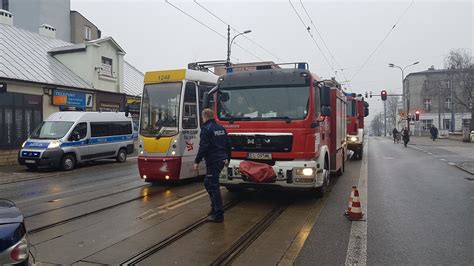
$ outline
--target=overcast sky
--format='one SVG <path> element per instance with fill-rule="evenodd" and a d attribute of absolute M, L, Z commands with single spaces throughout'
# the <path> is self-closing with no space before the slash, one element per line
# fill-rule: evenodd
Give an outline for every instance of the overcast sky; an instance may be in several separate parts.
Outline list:
<path fill-rule="evenodd" d="M 288 1 L 212 1 L 196 0 L 203 6 L 238 30 L 252 29 L 248 35 L 257 45 L 241 36 L 235 41 L 251 53 L 245 51 L 234 45 L 232 52 L 234 62 L 253 62 L 261 59 L 282 62 L 308 61 L 311 71 L 323 77 L 337 76 L 339 81 L 349 80 L 352 92 L 363 93 L 370 90 L 379 95 L 381 89 L 397 92 L 401 91 L 401 70 L 387 67 L 389 62 L 404 66 L 417 61 L 421 63 L 408 69 L 407 73 L 425 70 L 433 64 L 436 68 L 442 68 L 445 55 L 453 48 L 465 48 L 474 49 L 474 1 L 413 1 L 409 0 L 397 1 L 316 1 L 302 0 L 316 28 L 312 25 L 299 0 L 291 0 L 305 24 L 310 26 L 315 39 L 328 59 L 327 63 Z M 190 18 L 163 0 L 93 0 L 71 0 L 71 8 L 80 12 L 100 28 L 104 36 L 112 36 L 126 52 L 125 59 L 144 72 L 154 70 L 185 68 L 188 62 L 226 58 L 226 39 Z M 226 25 L 208 13 L 192 0 L 183 1 L 169 0 L 172 4 L 180 8 L 222 35 L 226 36 Z M 360 68 L 398 20 L 398 24 L 365 66 Z M 368 100 L 372 108 L 372 114 L 381 110 L 380 100 L 373 98 Z M 331 53 L 327 51 L 316 30 L 320 33 Z"/>

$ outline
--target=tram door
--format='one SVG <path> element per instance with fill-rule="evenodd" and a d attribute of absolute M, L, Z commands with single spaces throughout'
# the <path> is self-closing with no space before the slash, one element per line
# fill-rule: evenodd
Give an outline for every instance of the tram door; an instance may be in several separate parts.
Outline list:
<path fill-rule="evenodd" d="M 205 166 L 201 165 L 202 170 L 200 168 L 197 174 L 193 167 L 195 158 L 199 148 L 200 133 L 199 122 L 199 116 L 197 100 L 197 95 L 198 96 L 196 83 L 192 81 L 186 81 L 184 88 L 182 111 L 181 136 L 180 140 L 182 155 L 181 175 L 180 178 L 189 178 L 198 175 L 205 174 Z"/>

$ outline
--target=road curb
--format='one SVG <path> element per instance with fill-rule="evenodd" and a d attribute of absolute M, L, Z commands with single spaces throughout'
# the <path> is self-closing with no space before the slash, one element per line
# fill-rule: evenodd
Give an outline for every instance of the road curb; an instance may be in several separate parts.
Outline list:
<path fill-rule="evenodd" d="M 456 164 L 456 168 L 457 167 L 462 170 L 472 175 L 474 175 L 474 169 L 469 167 L 467 167 L 463 165 L 465 163 L 458 163 L 460 164 Z"/>

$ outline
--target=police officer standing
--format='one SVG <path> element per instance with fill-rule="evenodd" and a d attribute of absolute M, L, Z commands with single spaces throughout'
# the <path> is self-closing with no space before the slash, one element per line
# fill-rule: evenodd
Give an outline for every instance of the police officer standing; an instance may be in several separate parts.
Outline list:
<path fill-rule="evenodd" d="M 225 165 L 229 163 L 231 155 L 231 145 L 230 140 L 224 128 L 216 123 L 213 118 L 214 114 L 214 110 L 206 108 L 202 112 L 202 118 L 204 123 L 201 128 L 199 150 L 195 160 L 194 169 L 197 170 L 199 164 L 203 158 L 205 159 L 207 174 L 204 180 L 204 184 L 211 200 L 211 211 L 208 220 L 212 222 L 221 223 L 224 221 L 222 201 L 219 183 L 219 175 Z"/>

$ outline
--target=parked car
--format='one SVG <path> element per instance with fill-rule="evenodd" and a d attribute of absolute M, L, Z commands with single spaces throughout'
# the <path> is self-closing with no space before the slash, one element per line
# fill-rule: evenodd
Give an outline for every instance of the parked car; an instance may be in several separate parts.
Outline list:
<path fill-rule="evenodd" d="M 20 165 L 24 165 L 30 169 L 35 169 L 39 167 L 57 167 L 67 171 L 74 169 L 77 163 L 102 159 L 107 159 L 114 158 L 119 162 L 125 162 L 128 154 L 132 154 L 134 150 L 133 137 L 134 139 L 132 119 L 123 113 L 117 112 L 58 112 L 52 114 L 45 120 L 38 127 L 23 144 L 18 156 L 18 161 Z"/>
<path fill-rule="evenodd" d="M 21 212 L 11 200 L 0 199 L 0 265 L 28 265 L 29 255 L 29 243 L 27 238 L 27 234 L 24 222 L 24 218 Z"/>

